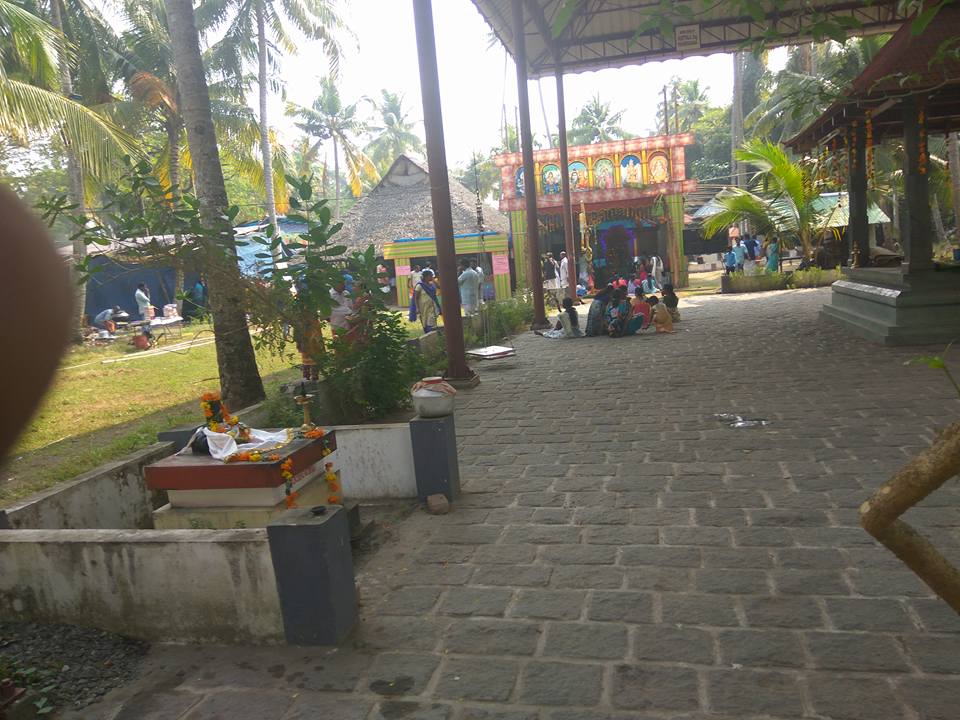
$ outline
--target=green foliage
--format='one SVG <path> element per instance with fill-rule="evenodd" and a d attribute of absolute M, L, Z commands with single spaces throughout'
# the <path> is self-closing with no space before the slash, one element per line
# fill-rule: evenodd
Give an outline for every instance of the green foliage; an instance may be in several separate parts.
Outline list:
<path fill-rule="evenodd" d="M 953 343 L 949 343 L 941 355 L 919 356 L 906 362 L 905 365 L 918 364 L 925 364 L 929 369 L 942 370 L 960 398 L 960 384 L 954 377 L 946 361 L 947 356 Z"/>
<path fill-rule="evenodd" d="M 49 715 L 55 710 L 60 681 L 57 668 L 25 667 L 15 658 L 0 654 L 0 678 L 9 679 L 13 681 L 14 686 L 25 687 L 34 693 L 33 703 L 36 715 L 41 717 Z"/>
<path fill-rule="evenodd" d="M 148 161 L 133 162 L 128 158 L 124 160 L 125 172 L 118 182 L 104 187 L 102 194 L 102 205 L 94 215 L 78 212 L 79 208 L 64 195 L 45 196 L 34 206 L 50 226 L 64 221 L 70 229 L 69 240 L 110 247 L 120 256 L 146 264 L 165 264 L 214 272 L 225 263 L 235 275 L 236 261 L 232 225 L 237 213 L 237 208 L 229 208 L 226 214 L 211 224 L 202 220 L 199 199 L 190 193 L 181 193 L 177 205 L 170 201 L 172 189 L 158 181 Z M 88 282 L 91 272 L 88 256 L 81 259 L 77 265 L 80 282 Z M 170 241 L 179 237 L 179 243 Z"/>
<path fill-rule="evenodd" d="M 265 281 L 250 288 L 247 296 L 250 321 L 260 330 L 255 339 L 256 347 L 267 347 L 279 354 L 284 353 L 290 340 L 289 329 L 293 329 L 295 337 L 306 337 L 319 327 L 320 318 L 328 317 L 332 308 L 330 289 L 342 280 L 342 271 L 337 260 L 346 250 L 346 246 L 334 244 L 334 237 L 343 225 L 332 220 L 332 213 L 327 200 L 314 198 L 311 178 L 297 178 L 289 175 L 286 180 L 295 193 L 290 198 L 291 220 L 304 223 L 308 229 L 298 236 L 302 244 L 283 272 L 267 272 Z M 269 259 L 279 246 L 280 238 L 274 234 L 273 228 L 268 226 L 263 237 L 254 237 L 252 241 L 262 246 L 257 258 Z"/>
<path fill-rule="evenodd" d="M 367 291 L 378 286 L 379 276 L 374 246 L 369 246 L 365 252 L 354 252 L 348 259 L 355 278 L 357 293 L 365 293 L 356 307 L 351 335 L 336 333 L 329 350 L 316 358 L 321 373 L 332 392 L 333 399 L 347 416 L 356 414 L 360 420 L 378 419 L 403 408 L 409 403 L 409 386 L 420 376 L 422 365 L 419 357 L 408 344 L 406 328 L 401 316 L 387 308 L 380 293 Z"/>
<path fill-rule="evenodd" d="M 533 295 L 528 290 L 520 288 L 508 299 L 486 303 L 481 306 L 480 315 L 480 324 L 476 331 L 470 327 L 470 323 L 465 323 L 465 329 L 467 345 L 473 347 L 500 343 L 506 338 L 529 326 L 533 320 Z"/>
<path fill-rule="evenodd" d="M 731 143 L 730 107 L 709 108 L 689 127 L 695 133 L 695 143 L 688 148 L 686 156 L 692 177 L 706 183 L 728 182 L 730 177 Z"/>
<path fill-rule="evenodd" d="M 778 272 L 765 272 L 750 276 L 738 271 L 723 278 L 724 292 L 741 293 L 781 290 L 788 288 L 788 279 L 785 274 Z"/>
<path fill-rule="evenodd" d="M 788 287 L 797 289 L 828 286 L 843 277 L 840 268 L 825 270 L 818 267 L 811 267 L 807 269 L 795 271 L 788 276 Z"/>
<path fill-rule="evenodd" d="M 704 222 L 704 236 L 711 237 L 732 225 L 745 221 L 749 222 L 754 231 L 769 236 L 781 236 L 802 246 L 805 257 L 810 257 L 813 241 L 824 231 L 827 218 L 818 213 L 814 201 L 821 195 L 810 163 L 794 162 L 782 146 L 757 138 L 746 143 L 736 154 L 739 159 L 756 170 L 749 191 L 736 188 L 728 188 L 717 197 L 722 210 Z"/>
<path fill-rule="evenodd" d="M 629 138 L 633 136 L 620 126 L 625 110 L 613 111 L 610 102 L 602 102 L 599 95 L 595 95 L 586 104 L 572 122 L 572 127 L 568 133 L 570 145 L 581 145 Z"/>

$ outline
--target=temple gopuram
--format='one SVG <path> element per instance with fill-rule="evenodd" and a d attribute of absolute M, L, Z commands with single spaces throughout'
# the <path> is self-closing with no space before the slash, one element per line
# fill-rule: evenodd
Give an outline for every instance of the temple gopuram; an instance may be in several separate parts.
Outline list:
<path fill-rule="evenodd" d="M 686 284 L 686 261 L 683 248 L 683 194 L 697 189 L 696 180 L 686 178 L 685 147 L 695 142 L 692 132 L 568 147 L 568 165 L 575 234 L 578 239 L 577 276 L 589 275 L 595 285 L 603 285 L 612 274 L 631 275 L 636 257 L 659 255 L 677 287 Z M 560 149 L 534 150 L 535 174 L 534 182 L 540 226 L 540 254 L 551 250 L 556 257 L 564 247 L 560 161 Z M 524 178 L 522 153 L 495 155 L 494 161 L 501 171 L 500 210 L 509 213 L 513 242 L 513 253 L 518 284 L 526 284 L 526 226 L 525 195 L 528 185 Z"/>

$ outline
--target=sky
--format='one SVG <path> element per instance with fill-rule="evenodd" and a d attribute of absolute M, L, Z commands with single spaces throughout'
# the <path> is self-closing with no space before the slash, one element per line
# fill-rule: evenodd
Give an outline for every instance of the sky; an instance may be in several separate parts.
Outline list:
<path fill-rule="evenodd" d="M 474 151 L 486 152 L 499 141 L 503 104 L 512 125 L 517 101 L 516 71 L 512 58 L 507 59 L 499 42 L 488 48 L 489 27 L 470 0 L 434 0 L 433 8 L 447 156 L 450 166 L 466 164 Z M 340 93 L 345 102 L 378 97 L 382 88 L 403 94 L 411 117 L 418 121 L 418 134 L 423 134 L 417 51 L 411 0 L 344 0 L 344 18 L 356 37 L 344 39 L 345 57 L 341 64 Z M 728 55 L 715 55 L 565 76 L 564 84 L 568 124 L 593 94 L 612 104 L 612 110 L 624 110 L 622 126 L 630 132 L 644 135 L 654 128 L 658 94 L 672 76 L 699 80 L 713 105 L 729 104 L 732 91 L 732 58 Z M 317 79 L 326 71 L 326 60 L 315 43 L 303 43 L 298 56 L 284 58 L 282 72 L 288 101 L 308 106 L 317 94 Z M 277 127 L 285 141 L 293 141 L 300 133 L 284 115 L 284 101 L 275 95 L 270 102 L 271 123 Z M 555 132 L 557 120 L 555 81 L 551 78 L 540 80 L 548 121 Z M 536 80 L 530 83 L 531 120 L 534 134 L 546 139 Z"/>

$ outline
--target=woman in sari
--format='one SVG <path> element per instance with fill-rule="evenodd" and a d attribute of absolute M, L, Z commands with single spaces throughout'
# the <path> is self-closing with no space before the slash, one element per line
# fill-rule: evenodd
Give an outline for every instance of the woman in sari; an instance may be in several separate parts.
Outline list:
<path fill-rule="evenodd" d="M 440 305 L 436 287 L 434 283 L 434 274 L 432 270 L 426 268 L 422 273 L 421 281 L 416 285 L 411 302 L 409 317 L 411 321 L 416 320 L 418 315 L 425 334 L 436 329 L 438 317 L 440 313 Z"/>
<path fill-rule="evenodd" d="M 774 238 L 769 244 L 767 248 L 767 255 L 766 272 L 779 272 L 780 250 L 780 243 L 778 238 Z"/>
<path fill-rule="evenodd" d="M 593 299 L 589 308 L 584 335 L 592 337 L 602 335 L 604 331 L 604 320 L 608 302 L 611 295 L 614 289 L 612 285 L 607 285 L 604 289 L 599 292 Z"/>

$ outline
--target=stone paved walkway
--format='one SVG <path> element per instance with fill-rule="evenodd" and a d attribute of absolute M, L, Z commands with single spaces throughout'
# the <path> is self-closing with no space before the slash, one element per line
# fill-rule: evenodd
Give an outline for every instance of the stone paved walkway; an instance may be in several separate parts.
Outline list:
<path fill-rule="evenodd" d="M 917 350 L 889 350 L 851 338 L 816 318 L 828 290 L 697 299 L 674 336 L 566 341 L 520 337 L 516 361 L 480 367 L 483 383 L 457 400 L 461 471 L 469 491 L 450 516 L 432 517 L 418 512 L 396 528 L 396 541 L 381 549 L 362 569 L 363 623 L 354 638 L 336 651 L 296 648 L 155 648 L 144 681 L 105 702 L 99 716 L 126 719 L 532 720 L 697 719 L 956 720 L 960 711 L 960 620 L 857 525 L 857 506 L 960 408 L 943 379 L 927 368 L 903 365 Z M 907 516 L 960 562 L 960 496 L 953 482 Z M 771 420 L 766 428 L 730 429 L 714 419 L 716 413 L 741 413 Z"/>

